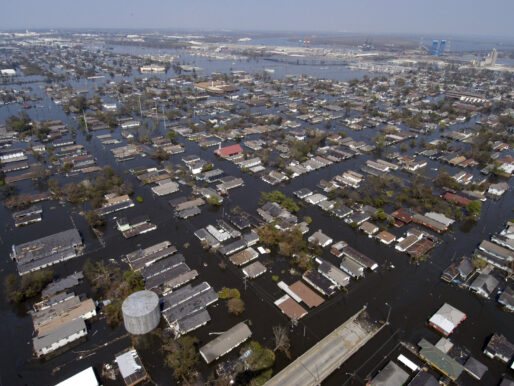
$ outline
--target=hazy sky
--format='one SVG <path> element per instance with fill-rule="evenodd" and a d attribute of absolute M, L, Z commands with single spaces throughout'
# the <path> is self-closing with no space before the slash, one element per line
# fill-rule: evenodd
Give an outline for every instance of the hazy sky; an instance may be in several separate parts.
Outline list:
<path fill-rule="evenodd" d="M 27 28 L 149 28 L 232 29 L 236 30 L 311 31 L 377 33 L 433 33 L 514 37 L 514 0 L 302 0 L 142 0 L 87 0 L 83 1 L 69 0 L 2 0 L 0 7 L 0 29 Z"/>

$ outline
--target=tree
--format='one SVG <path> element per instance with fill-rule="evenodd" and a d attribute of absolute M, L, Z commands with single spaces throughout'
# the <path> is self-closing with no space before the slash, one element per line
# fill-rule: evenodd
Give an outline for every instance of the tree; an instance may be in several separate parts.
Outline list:
<path fill-rule="evenodd" d="M 223 287 L 221 291 L 218 292 L 218 297 L 221 299 L 225 299 L 240 298 L 240 293 L 238 289 L 237 288 L 233 288 Z"/>
<path fill-rule="evenodd" d="M 232 298 L 227 301 L 227 304 L 228 312 L 234 315 L 239 315 L 243 313 L 245 309 L 245 304 L 243 300 L 239 298 Z"/>
<path fill-rule="evenodd" d="M 173 369 L 175 378 L 178 380 L 180 379 L 185 382 L 190 379 L 193 372 L 199 361 L 199 355 L 196 349 L 196 345 L 198 344 L 198 338 L 186 335 L 176 340 L 172 340 L 162 348 L 169 353 L 165 357 L 165 364 Z"/>
<path fill-rule="evenodd" d="M 178 134 L 173 130 L 169 130 L 166 135 L 171 142 L 175 143 L 176 139 L 178 138 Z"/>
<path fill-rule="evenodd" d="M 283 326 L 279 325 L 277 326 L 273 326 L 272 331 L 273 329 L 273 335 L 275 344 L 275 348 L 273 350 L 275 353 L 277 350 L 284 352 L 289 359 L 290 357 L 290 339 L 288 335 L 287 328 Z"/>
<path fill-rule="evenodd" d="M 482 203 L 479 201 L 471 201 L 466 207 L 466 209 L 470 216 L 472 216 L 475 218 L 476 218 L 480 217 L 481 213 Z"/>
<path fill-rule="evenodd" d="M 207 203 L 213 206 L 219 206 L 221 205 L 221 201 L 220 201 L 219 197 L 215 196 L 209 196 L 207 199 Z"/>
<path fill-rule="evenodd" d="M 11 274 L 7 276 L 4 283 L 6 292 L 7 300 L 18 303 L 22 302 L 25 300 L 38 296 L 46 285 L 52 281 L 54 275 L 52 271 L 46 270 L 42 270 L 34 272 L 22 276 L 21 279 L 15 274 Z"/>
<path fill-rule="evenodd" d="M 87 212 L 85 217 L 88 224 L 91 228 L 96 228 L 105 225 L 105 219 L 104 217 L 99 215 L 96 211 L 92 210 Z"/>

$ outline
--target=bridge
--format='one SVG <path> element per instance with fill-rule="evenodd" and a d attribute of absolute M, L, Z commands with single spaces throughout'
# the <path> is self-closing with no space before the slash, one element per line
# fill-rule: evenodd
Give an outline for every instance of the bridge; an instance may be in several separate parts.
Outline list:
<path fill-rule="evenodd" d="M 363 308 L 311 348 L 268 381 L 264 386 L 300 386 L 309 385 L 314 386 L 318 385 L 355 353 L 379 332 L 387 323 L 380 326 L 371 323 L 365 319 L 365 313 L 366 305 Z"/>

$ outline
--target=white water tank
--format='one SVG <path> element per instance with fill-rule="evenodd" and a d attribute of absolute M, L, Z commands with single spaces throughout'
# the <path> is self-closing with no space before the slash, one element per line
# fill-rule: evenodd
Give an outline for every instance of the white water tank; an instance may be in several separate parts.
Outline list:
<path fill-rule="evenodd" d="M 125 299 L 122 305 L 122 310 L 125 328 L 130 333 L 136 335 L 140 335 L 148 333 L 158 326 L 160 319 L 160 313 L 159 300 L 158 295 L 151 291 L 144 290 L 133 293 Z"/>

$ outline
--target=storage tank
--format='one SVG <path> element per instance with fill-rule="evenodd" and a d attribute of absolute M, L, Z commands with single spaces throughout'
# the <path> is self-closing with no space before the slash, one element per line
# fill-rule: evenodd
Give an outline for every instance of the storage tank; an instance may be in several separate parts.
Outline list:
<path fill-rule="evenodd" d="M 160 319 L 160 313 L 159 300 L 158 295 L 151 291 L 143 290 L 132 294 L 125 299 L 122 305 L 122 310 L 125 328 L 130 333 L 136 335 L 146 334 L 154 329 L 158 326 Z"/>

